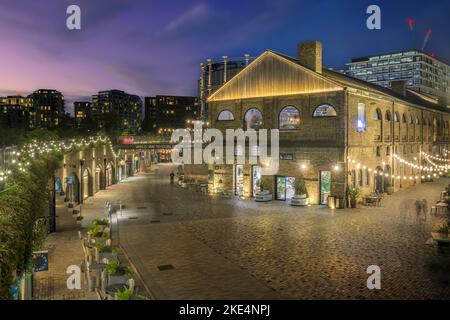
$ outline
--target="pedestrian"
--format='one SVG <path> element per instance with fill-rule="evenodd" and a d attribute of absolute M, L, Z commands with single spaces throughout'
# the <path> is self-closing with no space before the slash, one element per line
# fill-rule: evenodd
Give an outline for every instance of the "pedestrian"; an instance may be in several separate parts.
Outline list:
<path fill-rule="evenodd" d="M 173 171 L 170 173 L 170 183 L 173 184 L 174 182 L 174 177 L 175 175 Z"/>
<path fill-rule="evenodd" d="M 424 214 L 424 219 L 426 222 L 428 211 L 428 204 L 426 199 L 424 198 L 422 201 L 422 210 Z"/>
<path fill-rule="evenodd" d="M 419 220 L 420 216 L 420 213 L 422 209 L 422 202 L 420 200 L 416 200 L 414 204 L 415 205 L 416 215 L 416 220 L 419 221 L 420 219 Z"/>

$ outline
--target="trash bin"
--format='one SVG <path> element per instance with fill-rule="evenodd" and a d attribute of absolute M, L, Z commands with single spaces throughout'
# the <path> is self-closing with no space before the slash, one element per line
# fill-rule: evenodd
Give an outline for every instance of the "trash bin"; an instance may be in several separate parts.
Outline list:
<path fill-rule="evenodd" d="M 336 207 L 336 203 L 335 199 L 336 200 L 334 196 L 328 196 L 327 199 L 328 208 L 331 209 L 335 209 Z"/>
<path fill-rule="evenodd" d="M 345 204 L 344 197 L 338 196 L 336 196 L 335 199 L 336 208 L 339 209 L 343 209 L 345 208 Z"/>

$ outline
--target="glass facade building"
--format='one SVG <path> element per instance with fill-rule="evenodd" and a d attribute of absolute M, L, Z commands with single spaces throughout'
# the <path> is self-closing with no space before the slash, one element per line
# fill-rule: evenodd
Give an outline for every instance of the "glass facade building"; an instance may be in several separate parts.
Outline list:
<path fill-rule="evenodd" d="M 414 50 L 389 54 L 358 58 L 352 59 L 352 62 L 347 64 L 347 75 L 385 87 L 390 89 L 392 81 L 405 80 L 407 88 L 436 99 L 445 98 L 450 102 L 450 66 L 447 64 L 421 51 Z"/>

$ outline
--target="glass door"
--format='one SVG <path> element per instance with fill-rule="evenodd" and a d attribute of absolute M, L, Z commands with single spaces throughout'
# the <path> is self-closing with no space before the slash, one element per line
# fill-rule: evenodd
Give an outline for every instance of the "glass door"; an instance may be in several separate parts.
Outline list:
<path fill-rule="evenodd" d="M 235 168 L 235 189 L 236 195 L 241 196 L 243 196 L 244 186 L 244 172 L 243 165 L 236 165 Z"/>
<path fill-rule="evenodd" d="M 323 205 L 327 204 L 328 196 L 330 195 L 331 189 L 331 172 L 329 171 L 320 171 L 320 203 Z"/>
<path fill-rule="evenodd" d="M 260 191 L 259 185 L 261 178 L 261 167 L 257 166 L 252 166 L 252 194 L 253 198 L 256 194 L 256 193 Z"/>
<path fill-rule="evenodd" d="M 277 176 L 276 179 L 276 199 L 279 200 L 286 200 L 286 181 L 285 177 L 281 177 Z"/>
<path fill-rule="evenodd" d="M 286 200 L 290 200 L 295 194 L 295 177 L 286 177 Z"/>
<path fill-rule="evenodd" d="M 295 194 L 295 177 L 291 177 L 277 176 L 276 179 L 276 199 L 279 200 L 288 200 L 292 198 Z"/>

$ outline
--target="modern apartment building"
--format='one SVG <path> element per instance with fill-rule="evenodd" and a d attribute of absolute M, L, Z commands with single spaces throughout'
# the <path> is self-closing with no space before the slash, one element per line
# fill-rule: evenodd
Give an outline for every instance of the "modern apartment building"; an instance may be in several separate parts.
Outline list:
<path fill-rule="evenodd" d="M 58 126 L 61 124 L 64 114 L 64 97 L 61 92 L 51 89 L 40 89 L 33 92 L 33 93 L 27 97 L 32 100 L 32 106 L 34 114 L 35 123 L 35 127 L 40 127 L 53 128 Z"/>
<path fill-rule="evenodd" d="M 178 128 L 185 128 L 188 122 L 188 121 L 197 120 L 200 116 L 200 108 L 198 98 L 189 96 L 180 96 L 158 95 L 154 97 L 145 97 L 145 115 L 144 126 L 146 131 L 161 134 L 169 134 L 174 130 Z"/>
<path fill-rule="evenodd" d="M 352 59 L 352 62 L 347 64 L 348 68 L 346 74 L 353 77 L 388 88 L 391 88 L 390 82 L 398 80 L 405 80 L 408 88 L 435 99 L 445 99 L 450 105 L 450 66 L 444 62 L 437 59 L 423 52 L 416 50 L 381 55 L 377 55 Z"/>
<path fill-rule="evenodd" d="M 33 107 L 33 102 L 31 98 L 20 96 L 8 96 L 6 97 L 0 98 L 0 125 L 11 128 L 33 129 L 35 125 L 35 113 Z"/>
<path fill-rule="evenodd" d="M 81 126 L 82 121 L 91 115 L 92 103 L 87 101 L 75 101 L 74 104 L 74 115 L 77 126 Z"/>
<path fill-rule="evenodd" d="M 120 129 L 125 132 L 132 133 L 139 133 L 141 124 L 142 101 L 139 96 L 129 94 L 123 91 L 117 90 L 109 90 L 107 91 L 101 91 L 92 97 L 92 117 L 97 121 L 100 115 L 111 113 L 117 116 L 117 117 L 120 122 Z M 100 120 L 98 125 L 103 126 L 102 122 Z"/>

